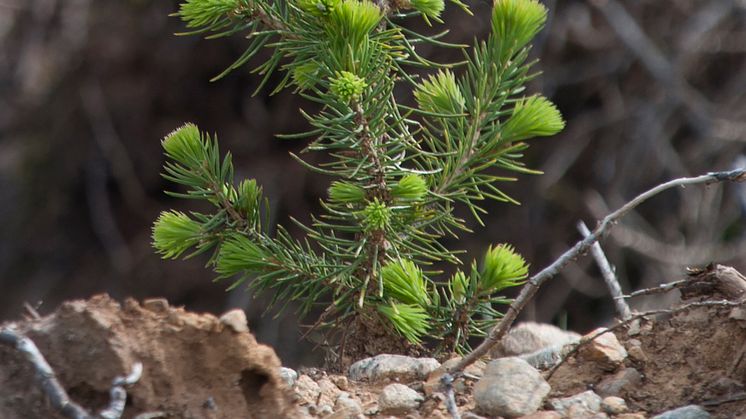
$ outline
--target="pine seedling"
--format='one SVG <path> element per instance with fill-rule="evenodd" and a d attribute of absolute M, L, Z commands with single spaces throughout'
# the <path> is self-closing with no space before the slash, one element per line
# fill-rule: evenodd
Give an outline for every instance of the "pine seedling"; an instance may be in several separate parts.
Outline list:
<path fill-rule="evenodd" d="M 468 272 L 460 269 L 459 251 L 447 249 L 440 240 L 469 230 L 468 222 L 453 213 L 458 206 L 465 206 L 481 225 L 485 200 L 515 202 L 500 189 L 500 182 L 516 180 L 507 173 L 537 173 L 520 162 L 530 138 L 554 135 L 565 127 L 558 109 L 546 98 L 525 93 L 525 84 L 534 77 L 529 59 L 530 43 L 546 22 L 546 8 L 536 0 L 495 0 L 489 36 L 471 47 L 449 44 L 441 39 L 446 32 L 431 37 L 401 26 L 412 15 L 440 23 L 444 0 L 385 0 L 374 3 L 364 0 L 185 0 L 176 14 L 192 32 L 215 38 L 240 34 L 248 39 L 245 52 L 216 79 L 244 65 L 265 48 L 272 53 L 253 70 L 263 76 L 262 89 L 274 72 L 285 73 L 272 92 L 288 88 L 322 107 L 313 115 L 301 111 L 311 129 L 289 137 L 308 140 L 302 154 L 292 156 L 307 169 L 335 177 L 322 204 L 323 212 L 306 225 L 292 219 L 306 234 L 303 238 L 292 237 L 282 226 L 270 227 L 267 222 L 268 204 L 255 180 L 235 180 L 231 154 L 220 155 L 217 140 L 188 123 L 162 140 L 166 156 L 165 178 L 181 186 L 169 195 L 205 201 L 211 209 L 199 212 L 164 211 L 153 225 L 153 245 L 164 258 L 189 257 L 209 251 L 209 265 L 232 288 L 246 283 L 254 292 L 271 294 L 273 304 L 295 302 L 304 316 L 318 306 L 323 313 L 314 326 L 330 330 L 329 338 L 351 357 L 366 355 L 366 343 L 373 337 L 399 353 L 468 351 L 470 336 L 482 336 L 501 317 L 500 306 L 510 301 L 499 294 L 505 289 L 523 284 L 528 275 L 528 264 L 509 244 L 490 247 L 479 262 L 473 261 Z M 417 54 L 415 44 L 464 50 L 463 63 L 437 64 Z M 300 156 L 313 152 L 328 153 L 328 162 L 315 166 Z M 411 88 L 415 104 L 405 105 L 395 93 Z M 433 267 L 454 265 L 455 273 L 449 277 Z M 417 66 L 430 74 L 415 76 L 411 70 Z M 468 12 L 465 4 L 453 2 Z"/>

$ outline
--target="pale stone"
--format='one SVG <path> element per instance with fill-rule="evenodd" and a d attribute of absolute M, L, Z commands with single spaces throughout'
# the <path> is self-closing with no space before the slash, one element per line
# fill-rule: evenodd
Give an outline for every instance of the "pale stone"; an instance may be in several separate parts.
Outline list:
<path fill-rule="evenodd" d="M 599 412 L 600 410 L 602 399 L 594 392 L 589 390 L 569 397 L 552 399 L 548 401 L 552 409 L 564 416 L 571 416 L 570 411 L 575 416 L 587 414 L 593 414 Z"/>
<path fill-rule="evenodd" d="M 701 407 L 697 405 L 689 405 L 664 412 L 658 415 L 652 417 L 651 419 L 710 419 L 710 414 Z"/>
<path fill-rule="evenodd" d="M 580 357 L 584 359 L 598 364 L 602 369 L 609 370 L 613 370 L 627 358 L 627 352 L 613 333 L 607 332 L 598 336 L 579 350 Z M 599 328 L 583 337 L 586 338 L 593 336 L 602 331 L 604 328 Z"/>
<path fill-rule="evenodd" d="M 298 377 L 297 372 L 291 368 L 281 367 L 279 373 L 281 379 L 285 382 L 288 387 L 293 387 Z"/>
<path fill-rule="evenodd" d="M 341 392 L 336 401 L 334 407 L 335 413 L 329 419 L 356 419 L 360 417 L 364 417 L 362 407 L 359 401 L 352 397 L 346 392 Z"/>
<path fill-rule="evenodd" d="M 537 370 L 520 358 L 511 357 L 496 359 L 488 364 L 483 377 L 474 387 L 474 398 L 477 412 L 493 416 L 501 416 L 512 418 L 523 416 L 536 412 L 551 389 L 549 385 Z"/>
<path fill-rule="evenodd" d="M 433 371 L 440 367 L 440 363 L 433 358 L 416 358 L 400 355 L 396 355 L 382 354 L 375 357 L 365 359 L 358 361 L 351 365 L 348 371 L 349 378 L 356 381 L 366 380 L 372 382 L 379 382 L 387 379 L 392 380 L 410 381 L 423 380 Z"/>
<path fill-rule="evenodd" d="M 222 324 L 231 328 L 235 333 L 249 332 L 249 330 L 246 316 L 244 311 L 240 309 L 235 309 L 227 312 L 221 316 L 219 320 Z"/>
<path fill-rule="evenodd" d="M 603 399 L 601 403 L 601 407 L 604 412 L 615 415 L 626 413 L 628 410 L 625 400 L 619 397 L 611 396 Z"/>
<path fill-rule="evenodd" d="M 345 391 L 349 390 L 349 382 L 346 376 L 340 375 L 333 375 L 328 378 L 338 387 L 338 388 Z"/>
<path fill-rule="evenodd" d="M 307 375 L 301 374 L 296 381 L 294 389 L 295 392 L 301 405 L 311 405 L 315 406 L 318 400 L 320 393 L 320 387 L 316 382 Z"/>
<path fill-rule="evenodd" d="M 333 406 L 338 397 L 341 392 L 339 388 L 328 378 L 325 377 L 318 380 L 317 382 L 319 389 L 319 395 L 317 403 L 320 406 L 326 405 Z"/>
<path fill-rule="evenodd" d="M 615 416 L 614 419 L 646 419 L 647 417 L 645 413 L 641 412 L 636 412 L 634 413 L 625 413 L 618 415 Z"/>
<path fill-rule="evenodd" d="M 169 305 L 167 300 L 163 298 L 154 298 L 152 299 L 147 299 L 142 302 L 142 307 L 152 312 L 157 313 L 164 313 L 168 311 Z"/>
<path fill-rule="evenodd" d="M 402 414 L 417 409 L 424 398 L 421 394 L 405 385 L 398 383 L 390 384 L 383 388 L 379 397 L 378 405 L 382 413 L 389 414 Z"/>
<path fill-rule="evenodd" d="M 576 342 L 580 339 L 580 335 L 574 332 L 564 330 L 550 324 L 530 322 L 523 322 L 513 327 L 491 352 L 493 358 L 508 356 L 520 355 L 532 353 L 551 346 L 557 347 L 561 347 L 567 344 Z"/>
<path fill-rule="evenodd" d="M 529 415 L 521 417 L 520 419 L 562 419 L 562 415 L 554 411 L 540 411 Z"/>

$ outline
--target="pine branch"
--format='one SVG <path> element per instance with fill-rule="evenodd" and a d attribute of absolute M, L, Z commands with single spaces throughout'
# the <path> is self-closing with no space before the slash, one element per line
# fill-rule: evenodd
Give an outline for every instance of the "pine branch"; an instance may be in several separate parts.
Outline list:
<path fill-rule="evenodd" d="M 494 307 L 508 300 L 496 295 L 502 288 L 519 285 L 525 278 L 525 261 L 508 246 L 490 247 L 479 270 L 474 261 L 468 282 L 444 284 L 428 277 L 440 272 L 425 272 L 418 266 L 440 260 L 459 264 L 458 251 L 448 250 L 439 240 L 470 227 L 453 213 L 457 204 L 464 204 L 479 222 L 483 209 L 475 203 L 484 199 L 511 201 L 495 184 L 509 179 L 488 173 L 493 166 L 520 173 L 533 173 L 518 161 L 529 137 L 552 135 L 564 127 L 558 111 L 546 98 L 521 96 L 529 75 L 528 44 L 546 20 L 546 8 L 536 0 L 495 0 L 490 37 L 467 55 L 463 76 L 442 69 L 456 65 L 438 64 L 419 56 L 414 45 L 422 43 L 449 48 L 466 48 L 440 40 L 448 31 L 426 37 L 392 21 L 414 15 L 439 22 L 444 0 L 296 0 L 185 0 L 178 14 L 191 28 L 215 38 L 248 31 L 248 49 L 217 78 L 251 60 L 264 46 L 274 49 L 268 59 L 253 70 L 262 75 L 261 89 L 276 69 L 286 72 L 271 94 L 290 86 L 303 97 L 321 106 L 314 116 L 301 112 L 313 129 L 285 138 L 311 138 L 303 152 L 325 152 L 332 158 L 314 166 L 291 153 L 307 169 L 338 178 L 330 185 L 328 199 L 321 200 L 322 215 L 311 215 L 310 225 L 291 220 L 307 234 L 304 240 L 295 240 L 281 226 L 273 238 L 266 233 L 266 203 L 253 179 L 235 185 L 230 154 L 220 160 L 217 142 L 188 124 L 163 140 L 167 156 L 164 177 L 187 188 L 187 193 L 169 193 L 176 197 L 205 200 L 215 207 L 214 213 L 163 212 L 153 227 L 154 247 L 166 258 L 176 258 L 191 249 L 189 257 L 215 248 L 209 263 L 221 278 L 233 278 L 232 288 L 249 280 L 252 290 L 273 290 L 272 304 L 300 300 L 303 313 L 323 297 L 332 300 L 323 317 L 350 318 L 372 326 L 371 320 L 384 319 L 383 332 L 397 332 L 414 345 L 431 329 L 453 349 L 464 351 L 469 336 L 483 335 L 501 315 Z M 396 103 L 395 86 L 407 83 L 414 87 L 417 109 Z M 420 83 L 407 66 L 441 70 Z M 458 312 L 458 321 L 452 322 L 453 310 Z M 335 323 L 319 320 L 320 327 Z M 416 13 L 394 12 L 412 8 Z"/>

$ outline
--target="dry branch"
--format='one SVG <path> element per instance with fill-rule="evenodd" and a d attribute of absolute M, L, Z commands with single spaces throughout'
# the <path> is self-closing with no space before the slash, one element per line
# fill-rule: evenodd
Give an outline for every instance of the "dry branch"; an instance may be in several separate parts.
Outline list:
<path fill-rule="evenodd" d="M 57 378 L 53 370 L 32 340 L 19 331 L 13 324 L 0 328 L 0 342 L 13 347 L 20 352 L 32 365 L 35 371 L 36 378 L 44 393 L 48 398 L 53 408 L 57 410 L 67 418 L 76 419 L 120 419 L 124 411 L 127 395 L 124 386 L 132 385 L 140 379 L 142 372 L 142 364 L 136 362 L 131 373 L 125 377 L 114 377 L 110 391 L 110 402 L 108 407 L 97 414 L 93 415 L 70 399 L 66 391 Z"/>
<path fill-rule="evenodd" d="M 664 293 L 680 288 L 684 285 L 689 282 L 688 278 L 683 280 L 674 281 L 669 283 L 665 283 L 655 287 L 638 290 L 625 295 L 618 297 L 628 299 L 643 296 Z"/>
<path fill-rule="evenodd" d="M 622 298 L 623 294 L 619 283 L 613 270 L 597 240 L 591 247 L 591 252 L 600 270 L 612 297 L 617 310 L 622 320 L 626 320 L 631 316 L 629 307 L 625 300 Z M 590 231 L 584 222 L 580 221 L 578 224 L 578 229 L 585 238 L 590 235 Z"/>
<path fill-rule="evenodd" d="M 445 373 L 440 379 L 441 384 L 444 390 L 446 398 L 445 402 L 448 413 L 451 415 L 452 419 L 461 419 L 460 413 L 459 413 L 455 398 L 455 395 L 453 387 L 453 383 L 454 379 L 452 375 Z"/>
<path fill-rule="evenodd" d="M 741 182 L 746 180 L 746 170 L 742 169 L 732 170 L 733 171 L 713 172 L 695 177 L 678 178 L 656 186 L 642 193 L 615 211 L 603 218 L 595 229 L 586 237 L 578 242 L 548 266 L 530 278 L 518 296 L 510 306 L 501 320 L 489 333 L 485 340 L 476 348 L 452 368 L 450 372 L 461 371 L 483 356 L 502 339 L 519 314 L 531 300 L 541 286 L 548 280 L 555 276 L 570 262 L 589 250 L 591 245 L 595 242 L 623 216 L 650 198 L 666 190 L 676 187 L 684 187 L 690 185 L 710 184 L 722 182 Z"/>

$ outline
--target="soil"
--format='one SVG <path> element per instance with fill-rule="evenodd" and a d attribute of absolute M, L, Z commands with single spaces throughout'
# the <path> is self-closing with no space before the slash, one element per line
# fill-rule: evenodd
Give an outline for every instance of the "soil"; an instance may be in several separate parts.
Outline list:
<path fill-rule="evenodd" d="M 631 356 L 614 372 L 605 371 L 597 365 L 574 359 L 562 366 L 549 381 L 553 390 L 552 396 L 569 396 L 594 387 L 604 379 L 626 368 L 633 368 L 639 372 L 641 380 L 622 387 L 618 395 L 626 400 L 631 410 L 657 413 L 687 405 L 696 404 L 703 406 L 715 417 L 732 418 L 746 414 L 746 395 L 743 384 L 746 380 L 746 321 L 740 318 L 743 309 L 700 307 L 672 316 L 663 317 L 643 325 L 638 333 L 616 333 L 621 343 L 628 349 L 639 345 L 643 351 L 635 356 Z"/>
<path fill-rule="evenodd" d="M 143 362 L 145 371 L 141 380 L 130 388 L 124 417 L 129 419 L 146 412 L 163 412 L 168 418 L 256 418 L 305 417 L 302 397 L 292 391 L 279 376 L 280 361 L 271 348 L 257 343 L 240 315 L 235 313 L 218 318 L 209 314 L 195 314 L 170 306 L 163 300 L 147 300 L 143 304 L 128 299 L 121 305 L 107 296 L 97 296 L 90 299 L 66 302 L 50 316 L 16 322 L 16 327 L 33 339 L 52 367 L 73 400 L 92 411 L 106 406 L 111 378 L 128 373 L 135 361 Z M 746 398 L 743 384 L 746 380 L 746 314 L 743 308 L 704 307 L 646 321 L 633 329 L 617 331 L 616 335 L 630 354 L 623 364 L 613 368 L 574 357 L 561 366 L 551 378 L 552 397 L 570 396 L 588 390 L 602 388 L 603 383 L 634 369 L 640 376 L 618 389 L 617 395 L 625 399 L 632 412 L 643 412 L 648 416 L 690 404 L 703 405 L 714 417 L 730 418 L 746 414 Z M 12 348 L 0 346 L 0 418 L 59 418 L 59 414 L 52 410 L 35 381 L 33 371 L 24 358 Z M 334 391 L 346 391 L 358 400 L 369 417 L 391 417 L 378 413 L 374 408 L 384 383 L 373 384 L 350 382 L 344 376 L 330 374 L 318 368 L 299 371 L 315 381 L 335 383 Z M 443 394 L 432 391 L 428 381 L 405 383 L 427 396 L 418 411 L 408 413 L 410 418 L 448 417 Z M 463 413 L 474 408 L 471 390 L 476 380 L 466 377 L 455 382 L 456 401 Z"/>
<path fill-rule="evenodd" d="M 146 412 L 166 412 L 175 418 L 258 418 L 288 416 L 292 406 L 290 394 L 277 374 L 281 363 L 272 349 L 257 343 L 252 335 L 228 321 L 222 321 L 211 314 L 197 314 L 171 307 L 163 300 L 148 300 L 141 305 L 133 300 L 126 300 L 122 306 L 107 296 L 97 296 L 85 301 L 80 300 L 63 303 L 55 313 L 47 317 L 16 323 L 17 327 L 34 341 L 53 369 L 72 399 L 92 412 L 108 405 L 110 384 L 114 377 L 128 374 L 136 362 L 144 363 L 143 377 L 129 391 L 125 419 Z M 62 417 L 51 409 L 35 381 L 33 372 L 27 361 L 16 351 L 0 345 L 0 418 L 53 418 Z"/>

